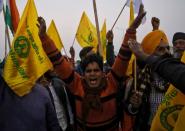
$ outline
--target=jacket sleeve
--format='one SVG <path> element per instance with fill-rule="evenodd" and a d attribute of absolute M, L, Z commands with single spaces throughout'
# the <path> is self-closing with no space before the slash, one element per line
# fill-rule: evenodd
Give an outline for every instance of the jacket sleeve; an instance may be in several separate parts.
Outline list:
<path fill-rule="evenodd" d="M 64 56 L 61 55 L 61 51 L 60 53 L 59 51 L 56 47 L 53 41 L 49 38 L 50 37 L 46 35 L 48 34 L 45 35 L 44 36 L 40 38 L 42 42 L 43 46 L 44 49 L 46 53 L 53 65 L 55 70 L 61 79 L 65 81 L 65 82 L 69 84 L 69 83 L 73 81 L 72 80 L 74 76 L 73 66 L 72 66 L 71 62 L 67 60 Z"/>
<path fill-rule="evenodd" d="M 177 88 L 183 92 L 185 95 L 185 64 L 174 58 L 163 58 L 154 56 L 150 56 L 147 60 L 147 63 L 151 65 L 153 70 L 159 74 L 161 76 L 167 80 L 171 83 Z"/>
<path fill-rule="evenodd" d="M 112 66 L 115 60 L 114 47 L 113 43 L 108 42 L 106 48 L 106 56 L 107 64 L 110 66 Z"/>
<path fill-rule="evenodd" d="M 136 39 L 136 30 L 128 29 L 126 33 L 122 44 L 118 54 L 113 65 L 112 70 L 116 76 L 120 78 L 124 76 L 125 76 L 125 75 L 128 65 L 131 55 L 131 52 L 129 48 L 127 43 L 129 39 Z"/>

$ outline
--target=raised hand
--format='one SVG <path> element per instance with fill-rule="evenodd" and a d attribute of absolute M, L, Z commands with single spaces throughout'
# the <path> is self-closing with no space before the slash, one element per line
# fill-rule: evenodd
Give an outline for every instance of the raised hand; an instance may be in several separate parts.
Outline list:
<path fill-rule="evenodd" d="M 71 46 L 69 51 L 72 59 L 73 58 L 75 57 L 75 51 L 73 46 Z"/>
<path fill-rule="evenodd" d="M 46 34 L 46 25 L 45 21 L 42 17 L 38 17 L 38 19 L 37 20 L 39 24 L 37 24 L 37 25 L 39 29 L 39 36 L 41 37 Z"/>
<path fill-rule="evenodd" d="M 137 58 L 141 60 L 145 60 L 148 56 L 143 50 L 141 46 L 136 40 L 130 39 L 128 42 L 129 47 L 134 54 L 135 54 Z"/>
<path fill-rule="evenodd" d="M 137 16 L 133 22 L 130 27 L 132 29 L 137 29 L 141 23 L 142 21 L 142 20 L 146 14 L 145 10 L 144 12 L 144 7 L 142 3 L 140 6 L 139 12 Z"/>
<path fill-rule="evenodd" d="M 106 35 L 106 40 L 107 38 L 108 42 L 113 42 L 114 35 L 112 30 L 109 30 Z"/>

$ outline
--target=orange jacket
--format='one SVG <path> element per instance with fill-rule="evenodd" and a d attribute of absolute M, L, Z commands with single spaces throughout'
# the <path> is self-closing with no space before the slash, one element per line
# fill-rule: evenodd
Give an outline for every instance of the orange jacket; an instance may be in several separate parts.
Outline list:
<path fill-rule="evenodd" d="M 86 129 L 89 131 L 101 130 L 112 131 L 118 131 L 118 125 L 116 99 L 117 87 L 118 81 L 117 77 L 118 78 L 124 77 L 127 69 L 128 64 L 131 54 L 130 50 L 127 44 L 127 42 L 129 38 L 136 39 L 136 31 L 134 30 L 127 30 L 127 32 L 124 39 L 118 55 L 113 65 L 112 70 L 111 72 L 106 75 L 107 85 L 107 87 L 101 92 L 100 96 L 102 104 L 102 111 L 90 110 L 87 118 L 86 125 Z M 74 72 L 72 65 L 65 59 L 63 57 L 59 51 L 57 49 L 53 43 L 53 42 L 46 34 L 45 36 L 41 38 L 41 39 L 43 43 L 43 47 L 48 56 L 53 64 L 54 67 L 56 71 L 59 75 L 61 79 L 63 79 L 68 85 L 69 83 L 69 88 L 71 92 L 75 97 L 75 110 L 77 125 L 77 130 L 82 130 L 82 102 L 84 95 L 84 91 L 81 76 Z"/>

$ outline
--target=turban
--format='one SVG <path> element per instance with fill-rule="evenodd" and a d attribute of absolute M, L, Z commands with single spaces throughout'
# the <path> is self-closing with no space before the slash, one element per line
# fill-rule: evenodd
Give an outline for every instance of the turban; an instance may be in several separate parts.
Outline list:
<path fill-rule="evenodd" d="M 174 44 L 176 40 L 182 39 L 185 40 L 185 33 L 181 32 L 176 32 L 173 37 L 172 43 Z"/>
<path fill-rule="evenodd" d="M 152 54 L 155 50 L 158 45 L 162 42 L 168 44 L 168 40 L 164 32 L 160 30 L 156 30 L 154 31 L 153 31 L 146 35 L 141 43 L 141 45 L 145 53 L 150 54 Z"/>

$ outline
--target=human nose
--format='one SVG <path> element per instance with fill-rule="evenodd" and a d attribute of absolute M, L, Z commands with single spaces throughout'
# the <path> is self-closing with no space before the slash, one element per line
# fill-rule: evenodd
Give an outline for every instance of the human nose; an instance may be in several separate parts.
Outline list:
<path fill-rule="evenodd" d="M 92 69 L 90 72 L 90 75 L 94 75 L 95 73 L 94 69 L 93 71 Z"/>

